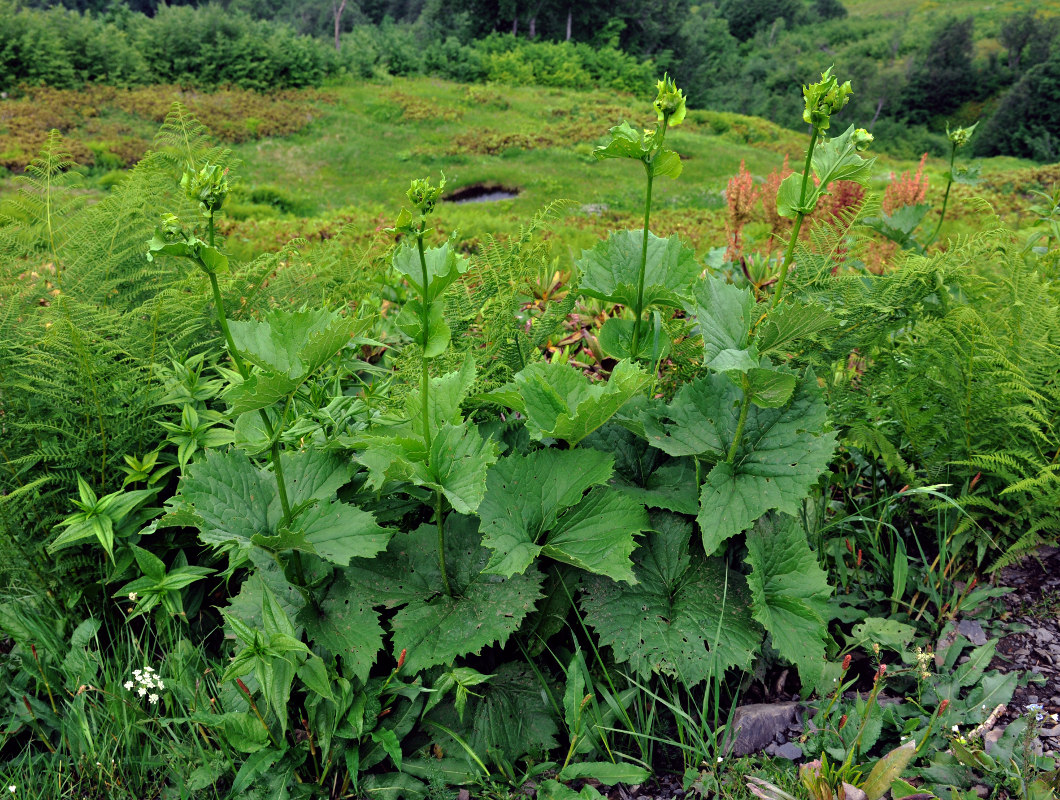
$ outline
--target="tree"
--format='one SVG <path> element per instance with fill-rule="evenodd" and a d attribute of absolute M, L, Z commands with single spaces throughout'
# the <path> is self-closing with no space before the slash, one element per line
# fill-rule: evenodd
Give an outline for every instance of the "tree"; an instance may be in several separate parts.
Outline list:
<path fill-rule="evenodd" d="M 942 24 L 926 48 L 913 62 L 908 83 L 902 95 L 901 112 L 909 122 L 925 123 L 933 117 L 949 113 L 976 95 L 977 75 L 973 65 L 974 43 L 973 39 L 974 23 L 972 16 L 962 20 L 951 20 Z"/>
<path fill-rule="evenodd" d="M 981 156 L 1010 155 L 1044 161 L 1060 161 L 1060 54 L 1028 70 L 1020 80 L 1004 94 L 994 115 L 987 120 L 980 136 L 973 140 L 974 153 Z"/>
<path fill-rule="evenodd" d="M 789 22 L 794 22 L 803 8 L 798 0 L 723 0 L 719 8 L 722 16 L 728 20 L 730 33 L 739 41 L 746 41 L 753 37 L 756 32 L 782 18 Z"/>

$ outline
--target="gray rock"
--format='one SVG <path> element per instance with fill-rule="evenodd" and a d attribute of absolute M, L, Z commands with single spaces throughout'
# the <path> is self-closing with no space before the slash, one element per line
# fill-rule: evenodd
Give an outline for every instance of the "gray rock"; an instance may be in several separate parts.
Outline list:
<path fill-rule="evenodd" d="M 978 620 L 963 619 L 958 623 L 957 632 L 966 637 L 973 645 L 980 646 L 985 645 L 987 641 L 987 636 Z"/>
<path fill-rule="evenodd" d="M 742 756 L 761 751 L 774 742 L 777 733 L 785 731 L 797 721 L 800 704 L 793 702 L 754 704 L 738 707 L 734 713 L 732 724 L 726 735 L 725 751 L 738 756 Z"/>
<path fill-rule="evenodd" d="M 848 800 L 867 800 L 867 795 L 863 790 L 848 783 L 844 782 L 843 786 L 845 799 Z"/>
<path fill-rule="evenodd" d="M 776 746 L 774 755 L 778 757 L 793 761 L 802 757 L 803 753 L 800 747 L 789 742 L 782 745 Z"/>

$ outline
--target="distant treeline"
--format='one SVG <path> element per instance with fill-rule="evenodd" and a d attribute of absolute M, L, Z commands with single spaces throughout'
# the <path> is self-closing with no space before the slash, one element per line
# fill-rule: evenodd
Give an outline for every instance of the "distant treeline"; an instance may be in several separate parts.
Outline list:
<path fill-rule="evenodd" d="M 1060 160 L 1060 18 L 1026 13 L 1008 16 L 995 11 L 975 19 L 940 16 L 913 24 L 908 15 L 850 17 L 840 0 L 724 0 L 695 4 L 688 0 L 581 0 L 307 0 L 227 0 L 218 4 L 163 4 L 154 0 L 70 0 L 66 4 L 0 1 L 0 87 L 11 91 L 24 82 L 69 87 L 88 81 L 120 85 L 170 83 L 262 89 L 309 86 L 344 76 L 433 74 L 459 81 L 580 87 L 591 86 L 637 91 L 666 69 L 686 88 L 691 105 L 760 116 L 793 128 L 800 127 L 798 86 L 812 81 L 829 63 L 855 83 L 855 98 L 835 122 L 870 127 L 883 145 L 903 155 L 945 151 L 945 123 L 964 124 L 983 118 L 974 146 L 979 155 L 1010 154 L 1046 161 Z"/>

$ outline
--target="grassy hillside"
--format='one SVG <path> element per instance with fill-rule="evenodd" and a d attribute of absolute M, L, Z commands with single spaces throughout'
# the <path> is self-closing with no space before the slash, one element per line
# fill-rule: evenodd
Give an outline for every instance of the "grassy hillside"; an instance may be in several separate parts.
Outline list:
<path fill-rule="evenodd" d="M 555 199 L 570 201 L 553 235 L 574 253 L 607 230 L 637 225 L 642 203 L 642 178 L 635 164 L 593 160 L 591 153 L 610 127 L 623 121 L 651 126 L 653 117 L 648 99 L 628 95 L 541 88 L 464 85 L 431 78 L 395 78 L 307 92 L 287 92 L 274 100 L 246 93 L 232 93 L 225 103 L 212 102 L 210 95 L 182 92 L 170 87 L 154 91 L 150 105 L 122 93 L 102 95 L 81 112 L 27 121 L 63 126 L 83 160 L 96 161 L 85 180 L 89 196 L 98 197 L 122 177 L 115 167 L 116 150 L 130 162 L 146 149 L 153 123 L 173 99 L 185 102 L 228 143 L 243 163 L 237 175 L 237 191 L 226 226 L 230 248 L 243 257 L 278 246 L 295 237 L 330 238 L 342 232 L 360 245 L 390 223 L 411 177 L 446 174 L 447 194 L 475 186 L 504 187 L 518 192 L 516 199 L 460 205 L 444 202 L 438 216 L 440 233 L 457 230 L 470 248 L 487 232 L 508 232 Z M 786 158 L 797 168 L 805 145 L 804 136 L 760 119 L 695 109 L 667 141 L 682 155 L 684 170 L 679 179 L 658 181 L 653 228 L 664 234 L 679 232 L 700 252 L 724 244 L 726 183 L 744 165 L 760 181 Z M 1033 163 L 1007 157 L 983 161 L 984 185 L 960 188 L 958 196 L 983 195 L 1014 224 L 1023 204 L 1019 192 L 1037 181 Z M 873 185 L 881 191 L 892 175 L 916 169 L 916 162 L 880 156 Z M 925 171 L 930 181 L 928 200 L 939 206 L 946 163 L 931 158 Z M 942 234 L 965 231 L 973 224 L 958 203 Z M 751 242 L 766 232 L 749 227 Z M 17 101 L 1 101 L 0 110 L 13 108 Z"/>

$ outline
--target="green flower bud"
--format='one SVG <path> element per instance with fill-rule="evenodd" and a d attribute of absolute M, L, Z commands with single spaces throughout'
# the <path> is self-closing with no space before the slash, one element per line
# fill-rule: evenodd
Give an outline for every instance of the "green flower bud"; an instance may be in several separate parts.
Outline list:
<path fill-rule="evenodd" d="M 959 149 L 967 145 L 971 138 L 978 123 L 978 122 L 967 128 L 959 127 L 951 131 L 948 124 L 946 128 L 947 136 L 955 148 Z"/>
<path fill-rule="evenodd" d="M 176 215 L 170 213 L 166 213 L 162 215 L 160 224 L 157 230 L 159 238 L 166 242 L 186 241 L 187 237 L 184 227 Z"/>
<path fill-rule="evenodd" d="M 203 215 L 208 217 L 220 210 L 230 190 L 229 182 L 227 177 L 228 169 L 212 164 L 206 164 L 196 174 L 192 169 L 185 170 L 179 184 L 188 198 L 194 202 L 198 202 Z"/>
<path fill-rule="evenodd" d="M 677 88 L 675 82 L 666 74 L 663 79 L 657 82 L 658 95 L 653 105 L 657 113 L 657 117 L 660 122 L 666 121 L 668 125 L 673 126 L 679 125 L 686 116 L 686 99 L 683 90 Z"/>
<path fill-rule="evenodd" d="M 440 198 L 446 182 L 443 173 L 438 186 L 432 186 L 428 178 L 413 180 L 407 193 L 407 197 L 414 207 L 418 210 L 421 215 L 427 215 L 433 212 L 437 202 Z"/>
<path fill-rule="evenodd" d="M 830 124 L 830 117 L 842 109 L 847 103 L 853 91 L 849 80 L 840 85 L 837 80 L 832 74 L 832 66 L 822 74 L 820 81 L 803 87 L 803 91 L 805 102 L 804 121 L 820 131 L 828 130 Z"/>
<path fill-rule="evenodd" d="M 868 148 L 874 140 L 874 136 L 866 130 L 861 128 L 855 130 L 852 137 L 852 141 L 857 151 L 860 152 Z"/>

